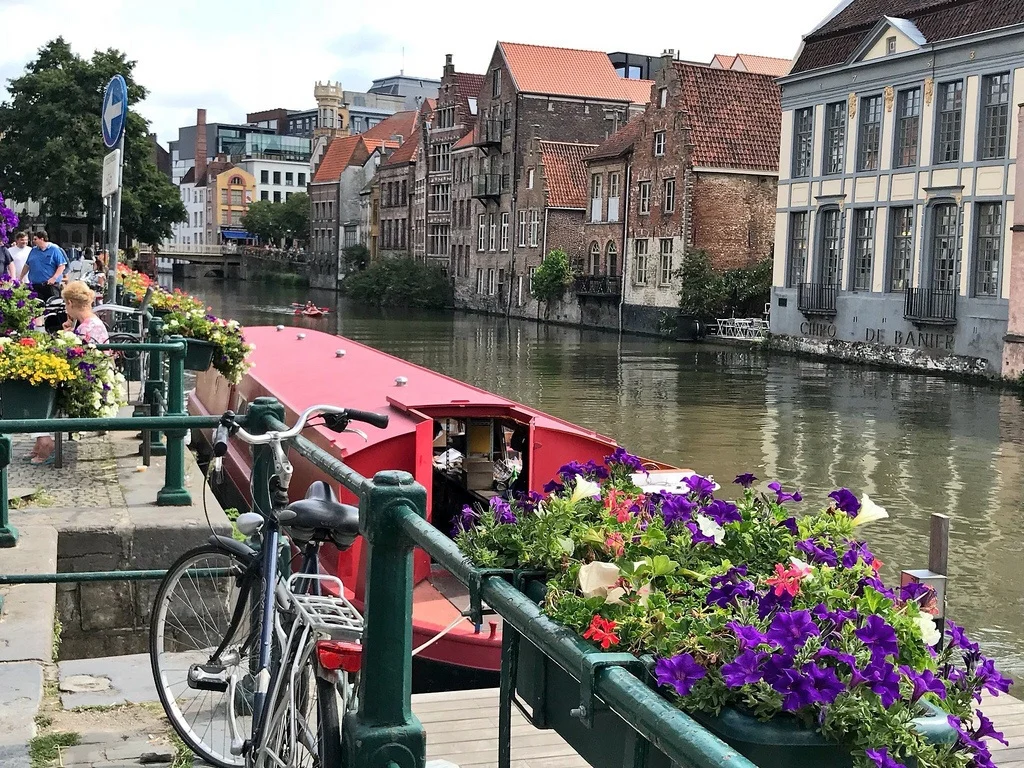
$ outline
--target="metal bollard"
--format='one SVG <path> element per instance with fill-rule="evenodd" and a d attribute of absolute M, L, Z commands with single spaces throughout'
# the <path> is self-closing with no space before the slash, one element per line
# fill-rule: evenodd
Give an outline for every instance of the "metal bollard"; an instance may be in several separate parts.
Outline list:
<path fill-rule="evenodd" d="M 191 495 L 185 487 L 185 450 L 184 439 L 188 430 L 175 428 L 166 431 L 165 485 L 157 494 L 157 504 L 163 506 L 186 506 L 192 503 Z M 181 336 L 171 336 L 169 342 L 180 342 L 181 347 L 170 352 L 169 371 L 167 394 L 167 416 L 186 415 L 184 396 L 184 366 L 185 342 Z"/>

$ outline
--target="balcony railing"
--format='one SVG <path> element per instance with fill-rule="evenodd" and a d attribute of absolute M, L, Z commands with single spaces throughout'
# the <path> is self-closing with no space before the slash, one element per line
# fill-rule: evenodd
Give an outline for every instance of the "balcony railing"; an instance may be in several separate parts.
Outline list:
<path fill-rule="evenodd" d="M 798 287 L 798 305 L 799 311 L 807 315 L 834 315 L 836 311 L 836 297 L 838 286 L 834 284 L 816 283 L 801 283 Z"/>
<path fill-rule="evenodd" d="M 480 144 L 486 146 L 501 145 L 503 136 L 502 124 L 500 120 L 483 120 L 481 126 L 481 131 L 479 139 Z"/>
<path fill-rule="evenodd" d="M 574 278 L 574 292 L 579 296 L 593 296 L 598 297 L 617 296 L 621 295 L 622 285 L 622 277 L 602 275 L 585 275 Z"/>
<path fill-rule="evenodd" d="M 913 322 L 926 324 L 951 325 L 956 323 L 956 291 L 945 289 L 921 288 L 909 288 L 906 292 L 904 318 Z"/>
<path fill-rule="evenodd" d="M 501 178 L 500 174 L 478 174 L 473 177 L 472 196 L 477 199 L 484 198 L 496 198 L 500 196 L 501 192 Z"/>

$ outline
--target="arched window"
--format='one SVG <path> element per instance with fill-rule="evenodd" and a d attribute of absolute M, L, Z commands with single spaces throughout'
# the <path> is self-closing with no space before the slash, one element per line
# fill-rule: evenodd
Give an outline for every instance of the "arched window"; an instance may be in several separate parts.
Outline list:
<path fill-rule="evenodd" d="M 244 185 L 242 178 L 238 176 L 235 176 L 230 179 L 230 186 L 240 186 Z"/>
<path fill-rule="evenodd" d="M 597 241 L 593 241 L 590 247 L 589 258 L 589 262 L 587 272 L 591 275 L 596 275 L 600 272 L 601 250 Z"/>
<path fill-rule="evenodd" d="M 619 269 L 617 252 L 617 248 L 614 241 L 608 241 L 606 248 L 606 272 L 608 276 L 617 277 L 619 274 Z"/>

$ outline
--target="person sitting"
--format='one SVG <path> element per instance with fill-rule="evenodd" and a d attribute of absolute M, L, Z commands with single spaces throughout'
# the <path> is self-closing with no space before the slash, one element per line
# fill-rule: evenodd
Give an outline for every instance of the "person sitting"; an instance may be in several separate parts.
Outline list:
<path fill-rule="evenodd" d="M 66 331 L 73 331 L 87 343 L 106 343 L 109 338 L 107 328 L 92 309 L 95 299 L 95 294 L 83 281 L 73 281 L 64 288 L 62 296 L 68 318 L 63 327 Z M 33 433 L 36 441 L 33 451 L 25 458 L 33 465 L 53 464 L 55 444 L 54 437 L 49 433 Z"/>

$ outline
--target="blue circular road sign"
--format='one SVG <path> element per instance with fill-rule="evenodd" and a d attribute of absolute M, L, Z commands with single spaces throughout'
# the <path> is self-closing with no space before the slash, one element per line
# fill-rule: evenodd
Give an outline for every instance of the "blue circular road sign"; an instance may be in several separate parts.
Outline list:
<path fill-rule="evenodd" d="M 113 148 L 118 142 L 125 127 L 128 108 L 126 83 L 123 77 L 119 74 L 113 77 L 105 88 L 101 114 L 101 123 L 103 139 L 107 148 Z"/>

